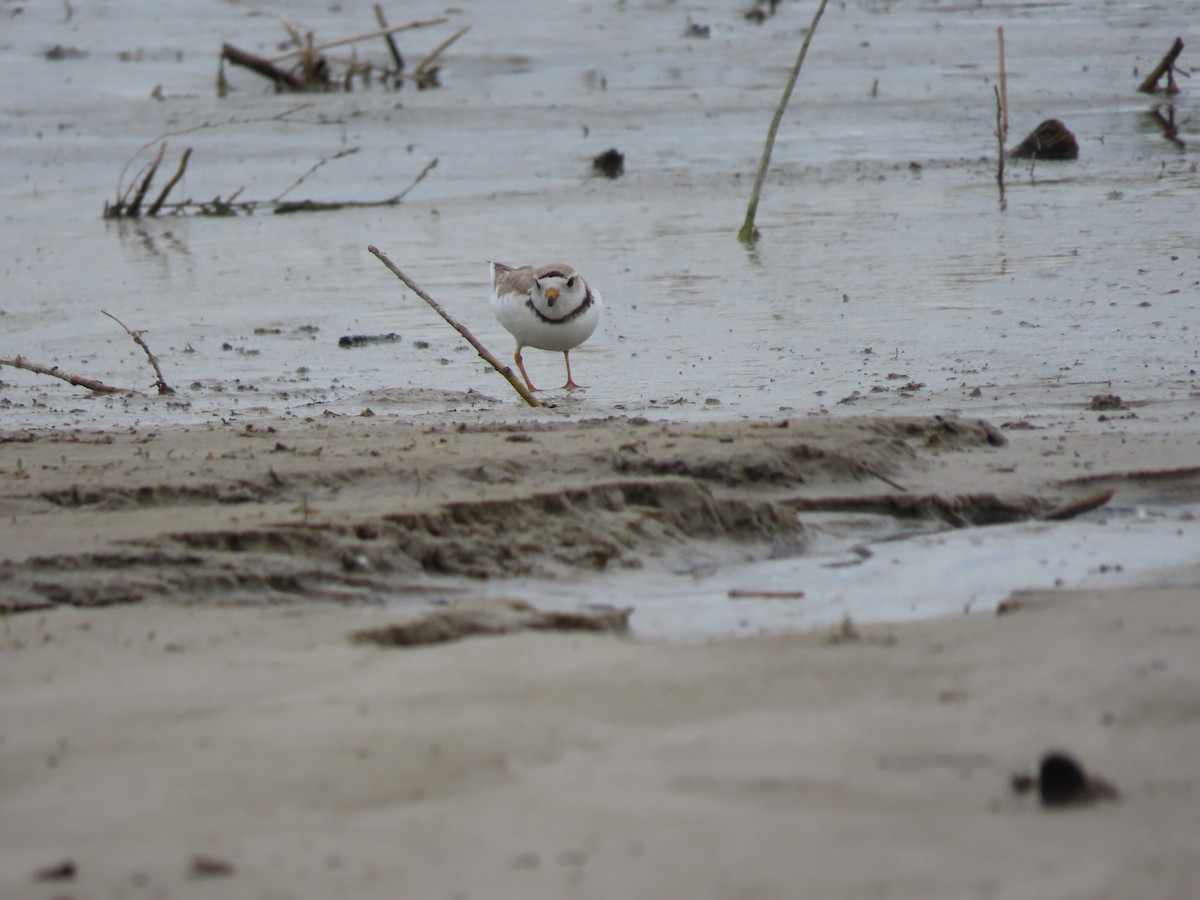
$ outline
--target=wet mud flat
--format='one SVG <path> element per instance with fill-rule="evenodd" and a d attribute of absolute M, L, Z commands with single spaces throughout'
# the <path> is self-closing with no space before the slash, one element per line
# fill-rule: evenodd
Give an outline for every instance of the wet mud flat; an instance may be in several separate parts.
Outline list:
<path fill-rule="evenodd" d="M 1013 447 L 1005 431 L 984 421 L 937 417 L 890 419 L 816 418 L 694 424 L 618 419 L 554 424 L 419 426 L 348 417 L 254 429 L 204 426 L 103 433 L 7 433 L 5 451 L 16 459 L 0 501 L 0 594 L 6 612 L 156 603 L 202 607 L 326 604 L 385 607 L 413 614 L 452 604 L 504 603 L 514 589 L 523 602 L 538 606 L 544 587 L 575 596 L 570 611 L 605 605 L 629 609 L 635 633 L 640 611 L 653 610 L 661 578 L 674 579 L 678 590 L 703 590 L 704 579 L 725 568 L 829 552 L 830 534 L 844 553 L 871 556 L 873 546 L 910 537 L 1005 523 L 1064 520 L 1109 505 L 1166 511 L 1196 502 L 1196 466 L 1180 464 L 1173 445 L 1149 441 L 1135 454 L 1124 440 L 1080 442 L 1067 451 L 1036 439 Z M 790 589 L 798 599 L 809 585 L 798 577 Z"/>

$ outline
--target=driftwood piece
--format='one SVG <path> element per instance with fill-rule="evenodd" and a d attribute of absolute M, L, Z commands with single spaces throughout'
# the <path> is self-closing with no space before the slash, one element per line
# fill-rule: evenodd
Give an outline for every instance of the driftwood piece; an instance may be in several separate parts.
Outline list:
<path fill-rule="evenodd" d="M 133 331 L 116 316 L 107 310 L 102 309 L 101 312 L 121 326 L 137 345 L 143 349 L 156 375 L 155 387 L 160 395 L 174 395 L 176 391 L 166 383 L 160 368 L 157 357 L 153 354 L 143 338 L 144 330 Z"/>
<path fill-rule="evenodd" d="M 226 59 L 232 64 L 247 68 L 274 81 L 278 88 L 294 91 L 304 91 L 307 87 L 303 80 L 289 72 L 274 65 L 272 61 L 255 55 L 226 43 L 222 47 L 222 59 Z"/>
<path fill-rule="evenodd" d="M 533 407 L 544 406 L 520 381 L 512 371 L 511 367 L 505 365 L 480 342 L 474 335 L 413 281 L 381 251 L 373 245 L 368 245 L 367 250 L 375 256 L 402 282 L 428 304 L 476 350 L 478 354 L 509 382 L 527 404 Z"/>
<path fill-rule="evenodd" d="M 1139 92 L 1150 94 L 1158 93 L 1158 83 L 1165 73 L 1167 77 L 1167 85 L 1165 92 L 1169 94 L 1178 93 L 1178 87 L 1174 79 L 1175 63 L 1184 48 L 1184 44 L 1181 38 L 1177 37 L 1170 49 L 1155 68 L 1138 87 Z"/>
<path fill-rule="evenodd" d="M 1008 154 L 1015 159 L 1060 160 L 1074 160 L 1078 158 L 1079 152 L 1078 144 L 1074 134 L 1058 119 L 1050 119 L 1042 122 L 1016 147 Z"/>
<path fill-rule="evenodd" d="M 0 357 L 0 367 L 4 365 L 58 378 L 76 386 L 82 387 L 95 393 L 134 393 L 129 389 L 107 385 L 97 380 L 61 371 L 57 366 L 47 366 L 33 362 L 21 356 L 11 357 Z"/>

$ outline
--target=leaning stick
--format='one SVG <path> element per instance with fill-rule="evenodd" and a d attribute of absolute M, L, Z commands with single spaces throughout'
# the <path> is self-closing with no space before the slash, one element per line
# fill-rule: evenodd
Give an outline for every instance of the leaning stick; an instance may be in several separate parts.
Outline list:
<path fill-rule="evenodd" d="M 166 383 L 161 371 L 157 358 L 150 350 L 143 338 L 144 330 L 133 331 L 115 315 L 102 308 L 101 312 L 119 324 L 134 341 L 139 346 L 144 350 L 154 370 L 157 377 L 155 385 L 160 395 L 174 395 L 176 391 Z"/>
<path fill-rule="evenodd" d="M 126 208 L 125 215 L 134 218 L 138 217 L 141 205 L 147 193 L 151 183 L 164 156 L 166 147 L 165 140 L 159 147 L 157 153 L 139 187 L 133 199 Z"/>
<path fill-rule="evenodd" d="M 997 105 L 997 118 L 996 133 L 999 145 L 997 179 L 1001 212 L 1007 209 L 1004 177 L 1006 152 L 1005 147 L 1009 125 L 1007 97 L 1007 83 L 1003 26 L 997 27 L 999 63 L 999 80 L 995 90 Z"/>
<path fill-rule="evenodd" d="M 753 244 L 757 238 L 758 233 L 754 223 L 760 197 L 776 134 L 791 96 L 814 33 L 826 6 L 827 0 L 822 0 L 807 31 L 796 61 L 786 84 L 785 89 L 771 122 L 744 223 L 738 235 L 739 242 L 748 245 Z"/>
<path fill-rule="evenodd" d="M 445 50 L 470 30 L 471 26 L 467 25 L 461 28 L 440 44 L 419 63 L 414 71 L 418 79 Z"/>
<path fill-rule="evenodd" d="M 415 283 L 382 252 L 373 245 L 368 245 L 367 250 L 375 256 L 402 282 L 428 304 L 452 327 L 471 344 L 478 354 L 503 376 L 513 387 L 527 404 L 533 407 L 540 407 L 544 405 L 532 395 L 525 386 L 520 383 L 510 367 L 504 365 L 464 326 L 455 319 L 436 301 Z"/>
<path fill-rule="evenodd" d="M 189 146 L 183 153 L 178 167 L 175 173 L 165 186 L 147 211 L 147 216 L 155 217 L 162 207 L 169 193 L 182 177 L 186 170 L 192 150 Z"/>
<path fill-rule="evenodd" d="M 1153 94 L 1157 92 L 1157 84 L 1165 72 L 1168 77 L 1167 93 L 1172 94 L 1177 93 L 1178 89 L 1174 81 L 1173 74 L 1176 60 L 1184 48 L 1184 44 L 1181 38 L 1177 37 L 1171 48 L 1155 68 L 1140 85 L 1137 90 L 1142 93 Z"/>
<path fill-rule="evenodd" d="M 404 61 L 397 44 L 389 32 L 384 36 L 396 68 L 397 79 L 403 71 L 404 67 Z M 374 3 L 374 12 L 381 29 L 388 29 L 389 27 L 385 14 L 380 3 Z"/>
<path fill-rule="evenodd" d="M 111 386 L 94 379 L 63 372 L 56 366 L 47 366 L 32 362 L 19 355 L 15 357 L 0 357 L 0 366 L 4 365 L 58 378 L 76 386 L 82 387 L 96 393 L 134 393 L 129 389 Z"/>
<path fill-rule="evenodd" d="M 415 28 L 444 23 L 449 20 L 444 17 L 432 19 L 418 20 L 404 24 L 336 40 L 312 46 L 311 51 L 317 52 L 343 45 L 388 35 Z M 309 52 L 309 47 L 302 47 L 279 55 L 267 58 L 267 62 L 274 63 Z"/>

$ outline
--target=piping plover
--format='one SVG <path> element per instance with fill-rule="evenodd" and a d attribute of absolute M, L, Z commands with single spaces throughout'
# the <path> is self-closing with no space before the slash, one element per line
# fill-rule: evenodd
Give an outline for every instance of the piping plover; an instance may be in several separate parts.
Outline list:
<path fill-rule="evenodd" d="M 562 351 L 566 363 L 567 379 L 564 389 L 578 388 L 571 375 L 569 352 L 589 338 L 598 324 L 602 302 L 600 294 L 591 290 L 574 268 L 564 264 L 552 264 L 539 267 L 527 266 L 517 268 L 491 261 L 490 267 L 493 290 L 492 304 L 497 320 L 516 338 L 517 346 L 514 358 L 529 390 L 535 391 L 523 364 L 522 349 L 527 346 L 550 351 Z"/>

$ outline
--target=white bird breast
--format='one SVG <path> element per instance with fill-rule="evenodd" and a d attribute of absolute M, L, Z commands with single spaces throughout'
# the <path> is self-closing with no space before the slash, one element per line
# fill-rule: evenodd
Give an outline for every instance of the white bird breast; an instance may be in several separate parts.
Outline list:
<path fill-rule="evenodd" d="M 492 303 L 497 319 L 516 339 L 519 347 L 527 346 L 550 351 L 568 351 L 580 345 L 592 335 L 598 325 L 602 303 L 600 295 L 593 290 L 591 307 L 581 315 L 567 322 L 557 323 L 544 321 L 527 305 L 529 294 L 514 292 L 494 295 Z"/>

